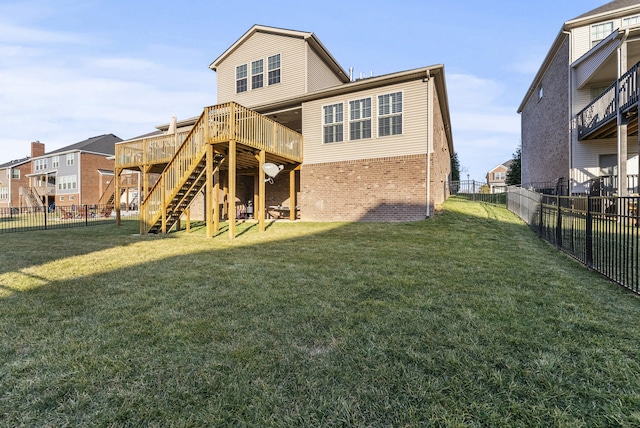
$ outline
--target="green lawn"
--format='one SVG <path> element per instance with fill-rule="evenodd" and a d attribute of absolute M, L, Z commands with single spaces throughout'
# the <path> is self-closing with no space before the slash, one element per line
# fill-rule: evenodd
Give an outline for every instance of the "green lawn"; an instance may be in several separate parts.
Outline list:
<path fill-rule="evenodd" d="M 427 221 L 391 224 L 275 222 L 262 235 L 253 224 L 238 225 L 238 238 L 229 242 L 226 231 L 209 241 L 202 227 L 165 236 L 135 236 L 138 224 L 3 234 L 0 274 L 0 426 L 53 427 L 75 426 L 197 427 L 210 426 L 293 427 L 338 426 L 553 427 L 640 426 L 640 299 L 585 269 L 540 240 L 521 221 L 501 207 L 452 199 L 445 204 L 444 212 Z"/>

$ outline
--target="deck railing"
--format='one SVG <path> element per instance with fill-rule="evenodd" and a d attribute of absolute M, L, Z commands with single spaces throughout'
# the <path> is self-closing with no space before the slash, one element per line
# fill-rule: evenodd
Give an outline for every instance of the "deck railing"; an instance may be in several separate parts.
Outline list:
<path fill-rule="evenodd" d="M 296 132 L 249 109 L 233 102 L 204 108 L 207 119 L 208 133 L 211 142 L 224 142 L 233 139 L 239 143 L 272 153 L 298 162 L 302 162 L 302 136 Z M 138 168 L 143 165 L 165 164 L 170 161 L 189 135 L 191 131 L 172 134 L 164 134 L 116 144 L 116 168 Z"/>
<path fill-rule="evenodd" d="M 241 144 L 287 158 L 298 162 L 302 162 L 302 136 L 278 123 L 235 103 L 227 103 L 206 108 L 194 126 L 167 165 L 162 175 L 143 202 L 141 217 L 141 232 L 145 232 L 158 221 L 162 208 L 167 206 L 204 155 L 208 143 L 224 142 L 234 140 Z M 153 164 L 153 154 L 147 154 L 145 160 Z M 131 142 L 138 145 L 136 150 L 145 150 L 138 142 Z M 125 154 L 124 148 L 121 153 Z"/>
<path fill-rule="evenodd" d="M 640 97 L 640 93 L 638 85 L 638 75 L 640 68 L 640 62 L 636 64 L 581 111 L 576 116 L 579 139 L 582 138 L 595 131 L 605 124 L 617 116 L 618 111 L 625 112 L 635 105 Z"/>

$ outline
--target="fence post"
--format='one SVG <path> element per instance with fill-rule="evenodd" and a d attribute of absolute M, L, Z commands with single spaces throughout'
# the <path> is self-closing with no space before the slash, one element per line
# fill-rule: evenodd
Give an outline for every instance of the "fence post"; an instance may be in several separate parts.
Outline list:
<path fill-rule="evenodd" d="M 544 217 L 543 212 L 543 207 L 544 201 L 543 197 L 540 197 L 539 208 L 539 222 L 538 233 L 539 237 L 543 237 L 543 221 Z"/>
<path fill-rule="evenodd" d="M 556 195 L 557 207 L 557 212 L 556 233 L 556 245 L 560 248 L 562 248 L 562 215 L 560 203 L 560 196 Z"/>
<path fill-rule="evenodd" d="M 586 227 L 586 243 L 585 241 L 586 249 L 586 264 L 588 268 L 593 268 L 593 237 L 592 233 L 593 229 L 592 221 L 593 219 L 591 214 L 592 210 L 591 196 L 587 194 L 587 198 Z"/>
<path fill-rule="evenodd" d="M 48 208 L 46 207 L 45 206 L 43 210 L 44 214 L 44 229 L 47 230 L 47 218 Z"/>

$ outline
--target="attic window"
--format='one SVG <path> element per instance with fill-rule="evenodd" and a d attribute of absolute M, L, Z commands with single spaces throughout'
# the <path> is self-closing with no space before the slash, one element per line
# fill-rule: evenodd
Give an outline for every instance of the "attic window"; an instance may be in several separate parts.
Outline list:
<path fill-rule="evenodd" d="M 613 22 L 609 22 L 607 23 L 599 24 L 591 26 L 591 37 L 592 47 L 596 46 L 597 44 L 608 36 L 613 32 Z"/>

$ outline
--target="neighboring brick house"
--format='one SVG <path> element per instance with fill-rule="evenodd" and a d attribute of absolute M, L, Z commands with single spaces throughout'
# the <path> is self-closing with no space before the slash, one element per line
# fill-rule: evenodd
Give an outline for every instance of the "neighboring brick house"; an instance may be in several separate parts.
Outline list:
<path fill-rule="evenodd" d="M 511 164 L 514 160 L 509 160 L 505 162 L 496 166 L 487 172 L 486 177 L 486 182 L 489 187 L 490 193 L 504 192 L 506 188 L 506 179 L 507 173 Z"/>
<path fill-rule="evenodd" d="M 109 183 L 113 178 L 115 144 L 123 140 L 112 134 L 106 134 L 88 139 L 32 158 L 32 170 L 28 175 L 31 194 L 37 200 L 39 205 L 50 205 L 54 203 L 60 206 L 85 205 L 96 204 Z"/>
<path fill-rule="evenodd" d="M 569 178 L 571 193 L 584 193 L 603 188 L 602 181 L 608 182 L 608 189 L 617 194 L 637 193 L 638 155 L 638 109 L 637 102 L 640 92 L 638 69 L 640 57 L 640 2 L 636 0 L 615 0 L 564 23 L 518 109 L 522 125 L 522 184 L 546 183 Z M 618 176 L 623 177 L 621 187 L 618 183 Z"/>
<path fill-rule="evenodd" d="M 29 180 L 28 175 L 32 170 L 32 159 L 43 154 L 44 154 L 44 144 L 37 142 L 31 142 L 31 156 L 16 160 L 0 165 L 0 208 L 19 208 L 25 206 L 23 198 L 24 189 L 29 188 Z"/>
<path fill-rule="evenodd" d="M 288 174 L 281 174 L 266 189 L 266 206 L 291 206 L 291 189 L 295 187 L 295 197 L 300 219 L 316 221 L 408 221 L 428 218 L 448 196 L 446 184 L 450 174 L 450 159 L 454 152 L 444 70 L 444 65 L 436 65 L 379 76 L 354 79 L 339 64 L 313 33 L 255 25 L 215 60 L 209 67 L 217 73 L 217 105 L 235 102 L 302 134 L 304 138 L 302 162 L 297 166 L 287 166 Z M 255 166 L 238 173 L 235 197 L 244 203 L 253 199 L 256 193 Z M 195 120 L 178 122 L 178 132 L 195 125 Z M 124 146 L 137 144 L 134 139 L 118 144 Z M 162 125 L 159 132 L 167 131 L 169 125 Z"/>

